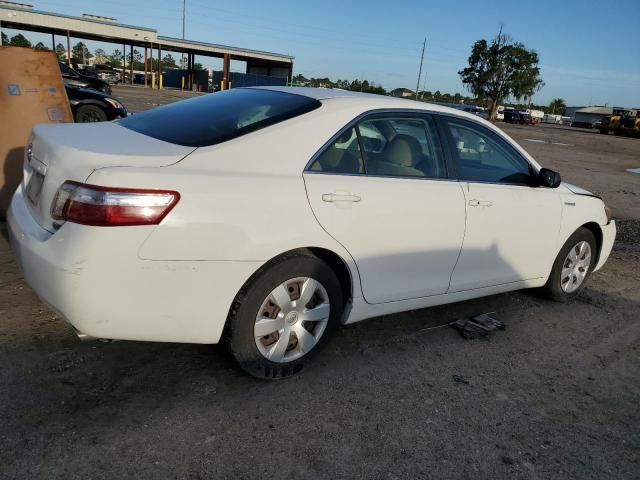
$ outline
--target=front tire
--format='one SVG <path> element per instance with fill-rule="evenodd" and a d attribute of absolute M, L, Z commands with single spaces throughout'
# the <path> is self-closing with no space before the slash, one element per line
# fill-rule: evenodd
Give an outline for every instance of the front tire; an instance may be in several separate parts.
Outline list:
<path fill-rule="evenodd" d="M 336 275 L 328 265 L 315 256 L 295 254 L 284 257 L 260 271 L 238 295 L 230 311 L 226 335 L 229 348 L 241 368 L 253 376 L 264 379 L 279 379 L 299 373 L 339 326 L 344 304 L 341 286 Z"/>
<path fill-rule="evenodd" d="M 549 279 L 543 288 L 544 293 L 550 298 L 559 302 L 568 302 L 579 295 L 592 272 L 596 264 L 597 254 L 597 244 L 594 234 L 588 229 L 581 227 L 566 241 L 555 260 Z"/>
<path fill-rule="evenodd" d="M 106 112 L 101 108 L 95 105 L 82 105 L 76 110 L 75 119 L 76 123 L 103 122 L 108 120 Z"/>

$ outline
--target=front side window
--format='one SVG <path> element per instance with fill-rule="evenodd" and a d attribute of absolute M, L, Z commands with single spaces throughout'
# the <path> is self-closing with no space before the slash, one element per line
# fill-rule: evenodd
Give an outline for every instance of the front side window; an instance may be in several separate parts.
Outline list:
<path fill-rule="evenodd" d="M 503 140 L 492 133 L 483 128 L 472 125 L 468 122 L 459 121 L 452 119 L 447 120 L 459 161 L 461 170 L 460 174 L 461 180 L 475 182 L 507 183 L 514 184 L 529 184 L 531 180 L 531 168 L 528 162 Z"/>
<path fill-rule="evenodd" d="M 418 177 L 441 178 L 447 177 L 444 160 L 438 139 L 434 122 L 430 117 L 400 117 L 379 117 L 361 122 L 358 127 L 360 133 L 364 156 L 366 173 L 373 175 Z"/>

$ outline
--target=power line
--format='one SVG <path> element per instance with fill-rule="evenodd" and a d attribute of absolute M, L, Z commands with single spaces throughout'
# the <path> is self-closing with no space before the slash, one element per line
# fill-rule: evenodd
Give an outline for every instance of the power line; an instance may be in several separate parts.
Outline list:
<path fill-rule="evenodd" d="M 186 0 L 183 0 L 182 19 L 182 39 L 185 40 L 185 33 L 186 13 Z M 181 56 L 181 68 L 184 68 L 184 51 Z"/>
<path fill-rule="evenodd" d="M 424 58 L 424 54 L 426 45 L 426 36 L 423 43 L 423 44 L 419 70 L 416 88 L 415 98 L 418 100 L 418 96 L 420 81 L 422 70 Z"/>

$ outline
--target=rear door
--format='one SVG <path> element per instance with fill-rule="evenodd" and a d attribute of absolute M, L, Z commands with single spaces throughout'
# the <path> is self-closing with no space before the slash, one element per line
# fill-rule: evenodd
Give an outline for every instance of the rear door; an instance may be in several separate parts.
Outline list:
<path fill-rule="evenodd" d="M 436 124 L 430 116 L 401 113 L 385 113 L 366 117 L 342 132 L 314 158 L 304 176 L 309 201 L 316 217 L 324 229 L 350 252 L 358 266 L 365 300 L 370 303 L 382 303 L 447 293 L 452 272 L 461 248 L 465 226 L 465 199 L 462 186 L 456 181 L 449 181 L 444 151 L 441 146 Z"/>

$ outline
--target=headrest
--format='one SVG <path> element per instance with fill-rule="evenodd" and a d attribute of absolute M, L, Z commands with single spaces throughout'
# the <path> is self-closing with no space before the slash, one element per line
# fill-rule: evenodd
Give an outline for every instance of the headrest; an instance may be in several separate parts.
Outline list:
<path fill-rule="evenodd" d="M 399 134 L 394 137 L 389 144 L 386 150 L 387 161 L 399 165 L 407 167 L 412 167 L 419 161 L 422 149 L 418 141 L 412 136 L 403 134 Z"/>

